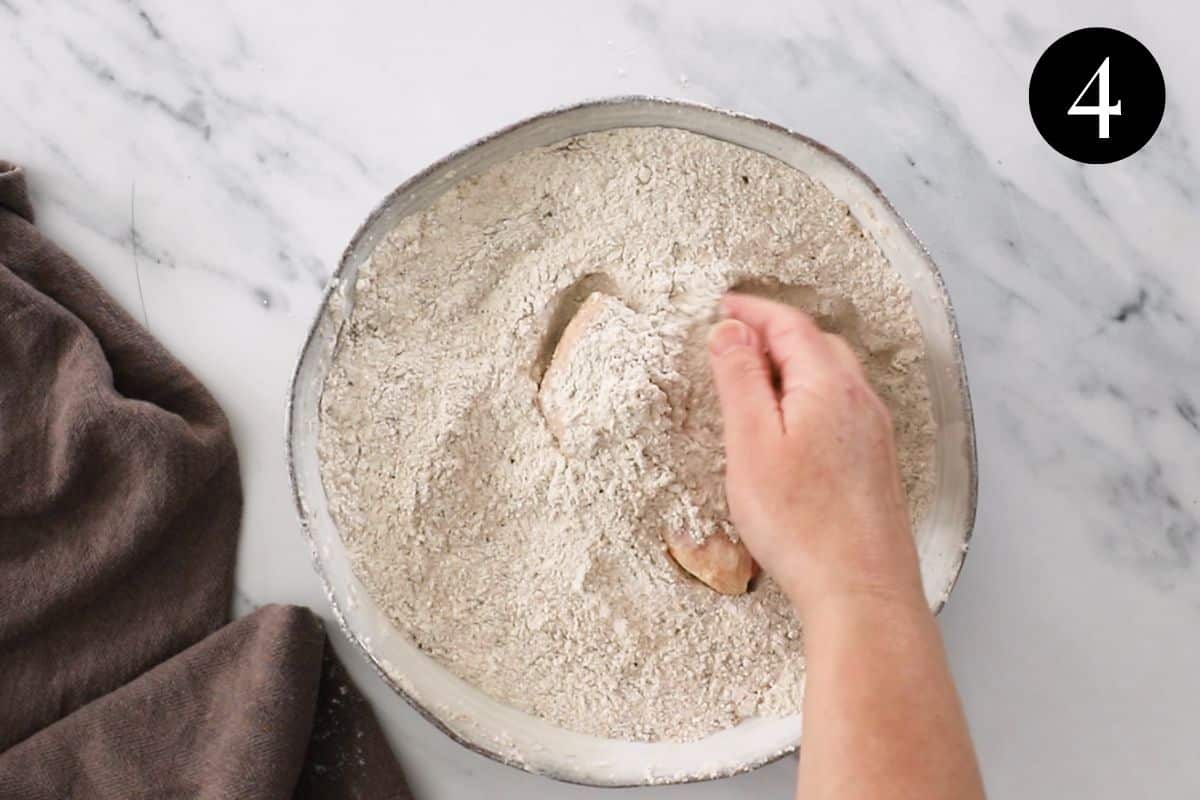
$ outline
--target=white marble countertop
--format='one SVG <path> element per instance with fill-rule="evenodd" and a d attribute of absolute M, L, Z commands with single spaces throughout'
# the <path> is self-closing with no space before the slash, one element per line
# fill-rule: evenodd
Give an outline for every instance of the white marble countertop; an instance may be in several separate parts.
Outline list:
<path fill-rule="evenodd" d="M 336 3 L 319 10 L 282 2 L 200 4 L 0 0 L 0 155 L 27 167 L 40 224 L 206 382 L 229 413 L 240 450 L 246 501 L 238 574 L 239 610 L 264 602 L 304 603 L 329 616 L 294 518 L 283 462 L 283 414 L 288 378 L 324 283 L 355 227 L 392 186 L 448 151 L 531 113 L 585 98 L 638 92 L 693 99 L 765 117 L 816 137 L 855 160 L 880 184 L 938 260 L 956 305 L 974 398 L 981 464 L 981 501 L 971 556 L 941 621 L 989 786 L 994 797 L 1200 797 L 1200 493 L 1200 168 L 1193 137 L 1200 129 L 1200 49 L 1189 42 L 1200 13 L 1180 1 L 1134 4 L 1108 0 L 878 3 L 844 0 L 807 3 L 699 2 L 521 3 Z M 1026 108 L 1027 77 L 1040 51 L 1069 29 L 1106 24 L 1136 35 L 1156 54 L 1166 76 L 1168 104 L 1162 127 L 1144 151 L 1117 165 L 1084 168 L 1059 156 L 1037 137 Z M 527 775 L 464 751 L 409 710 L 340 639 L 337 645 L 383 718 L 420 798 L 578 796 L 600 793 Z M 793 758 L 743 777 L 698 786 L 629 790 L 642 797 L 790 797 Z"/>

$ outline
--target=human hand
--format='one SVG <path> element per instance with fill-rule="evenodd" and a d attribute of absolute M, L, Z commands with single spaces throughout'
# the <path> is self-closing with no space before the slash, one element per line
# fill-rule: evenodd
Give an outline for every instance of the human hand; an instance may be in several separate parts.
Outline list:
<path fill-rule="evenodd" d="M 789 306 L 747 295 L 729 294 L 721 302 L 725 318 L 709 331 L 709 354 L 724 421 L 727 499 L 734 526 L 754 558 L 782 586 L 803 619 L 827 600 L 880 596 L 891 602 L 924 603 L 916 553 L 910 530 L 906 500 L 899 473 L 890 414 L 869 384 L 855 354 L 841 337 L 822 332 L 806 314 Z"/>

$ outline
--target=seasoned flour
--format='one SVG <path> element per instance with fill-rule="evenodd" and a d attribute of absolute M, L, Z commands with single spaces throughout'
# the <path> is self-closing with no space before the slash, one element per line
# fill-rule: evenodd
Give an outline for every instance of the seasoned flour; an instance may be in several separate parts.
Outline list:
<path fill-rule="evenodd" d="M 915 521 L 928 501 L 932 481 L 933 430 L 920 335 L 904 285 L 843 204 L 806 176 L 762 154 L 678 130 L 651 128 L 590 134 L 518 156 L 448 190 L 430 208 L 401 222 L 360 270 L 354 312 L 343 328 L 322 399 L 319 448 L 329 504 L 362 580 L 397 625 L 450 670 L 505 702 L 573 730 L 625 739 L 693 739 L 753 715 L 789 715 L 800 707 L 803 684 L 802 633 L 781 591 L 763 576 L 748 595 L 723 597 L 686 575 L 665 555 L 659 531 L 684 530 L 699 538 L 731 532 L 723 498 L 720 423 L 703 346 L 720 294 L 732 287 L 785 299 L 848 338 L 894 416 L 902 469 Z M 575 309 L 594 290 L 619 299 L 575 350 L 554 391 L 539 399 L 538 387 L 558 337 Z M 553 433 L 547 416 L 567 423 Z"/>

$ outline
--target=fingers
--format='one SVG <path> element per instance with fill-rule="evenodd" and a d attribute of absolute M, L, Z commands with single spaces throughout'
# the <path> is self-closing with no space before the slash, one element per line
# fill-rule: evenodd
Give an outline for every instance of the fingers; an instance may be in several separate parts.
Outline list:
<path fill-rule="evenodd" d="M 728 319 L 717 323 L 710 329 L 708 340 L 709 355 L 725 428 L 726 451 L 731 459 L 751 455 L 767 435 L 779 433 L 782 428 L 777 397 L 771 379 L 771 369 L 758 335 L 751 327 L 735 319 Z"/>
<path fill-rule="evenodd" d="M 748 295 L 728 294 L 722 301 L 722 308 L 727 316 L 745 323 L 756 330 L 762 337 L 772 360 L 778 370 L 782 395 L 780 402 L 785 424 L 789 418 L 789 408 L 812 383 L 814 376 L 828 370 L 831 363 L 838 360 L 824 334 L 810 317 L 797 309 L 780 303 Z"/>
<path fill-rule="evenodd" d="M 728 294 L 722 301 L 722 308 L 727 316 L 750 325 L 761 334 L 768 350 L 779 371 L 781 387 L 784 394 L 803 385 L 810 365 L 814 362 L 821 363 L 829 357 L 825 335 L 809 316 L 788 305 L 748 295 Z"/>

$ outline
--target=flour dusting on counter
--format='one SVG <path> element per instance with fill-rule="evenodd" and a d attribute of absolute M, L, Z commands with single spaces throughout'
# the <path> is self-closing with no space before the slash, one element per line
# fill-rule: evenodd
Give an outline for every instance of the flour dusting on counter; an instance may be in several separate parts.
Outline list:
<path fill-rule="evenodd" d="M 903 283 L 841 202 L 807 176 L 756 152 L 673 129 L 643 128 L 589 134 L 517 156 L 451 188 L 426 210 L 402 220 L 359 271 L 353 314 L 344 325 L 322 397 L 319 447 L 325 491 L 360 578 L 400 630 L 451 671 L 505 702 L 577 732 L 637 740 L 694 739 L 752 716 L 794 714 L 803 698 L 802 634 L 781 591 L 764 576 L 748 594 L 723 597 L 686 575 L 663 552 L 662 530 L 683 530 L 695 537 L 734 535 L 724 507 L 720 421 L 702 344 L 720 295 L 732 287 L 790 301 L 848 339 L 894 416 L 902 470 L 914 522 L 928 503 L 932 483 L 933 429 L 920 334 Z M 574 357 L 560 390 L 538 396 L 554 345 L 574 311 L 595 291 L 616 299 Z"/>

